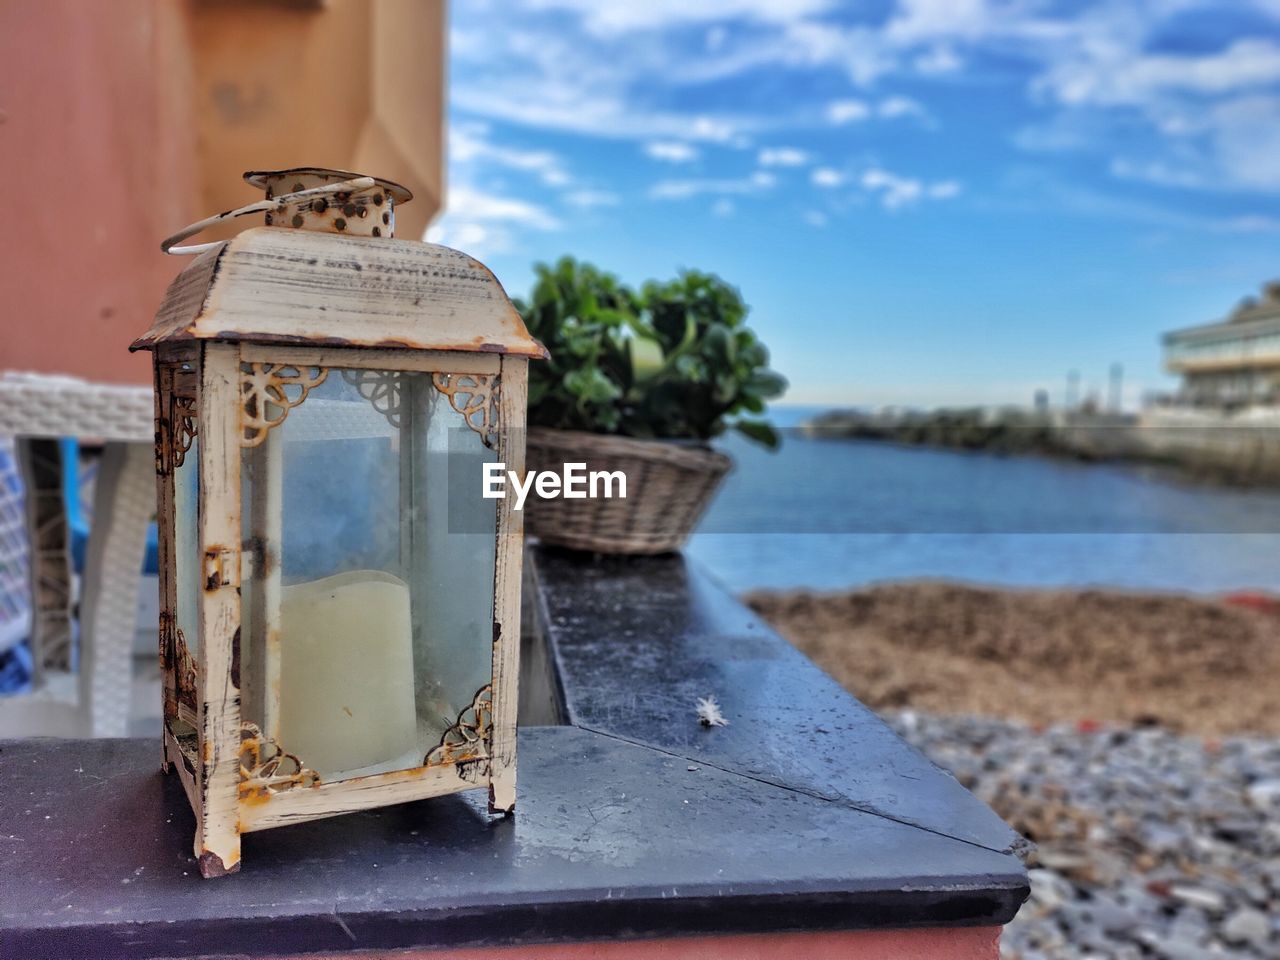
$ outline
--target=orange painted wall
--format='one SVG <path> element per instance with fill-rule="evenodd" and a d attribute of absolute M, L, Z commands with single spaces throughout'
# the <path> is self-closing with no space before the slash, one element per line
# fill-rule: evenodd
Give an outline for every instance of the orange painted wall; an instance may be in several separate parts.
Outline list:
<path fill-rule="evenodd" d="M 741 935 L 568 944 L 548 944 L 486 949 L 377 952 L 346 952 L 339 956 L 364 960 L 793 960 L 982 960 L 998 960 L 1000 927 Z M 334 957 L 338 954 L 313 954 L 311 958 Z"/>
<path fill-rule="evenodd" d="M 194 137 L 189 114 L 189 79 L 180 53 L 186 49 L 183 6 L 166 0 L 7 0 L 0 6 L 0 172 L 6 187 L 5 221 L 0 238 L 0 369 L 64 372 L 104 382 L 150 383 L 150 357 L 127 354 L 127 345 L 149 322 L 166 285 L 182 263 L 159 254 L 159 239 L 191 218 L 195 208 Z"/>

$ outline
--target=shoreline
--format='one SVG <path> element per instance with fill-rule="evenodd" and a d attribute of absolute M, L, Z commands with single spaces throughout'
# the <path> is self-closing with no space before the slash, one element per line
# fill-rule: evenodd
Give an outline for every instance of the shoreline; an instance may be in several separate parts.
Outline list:
<path fill-rule="evenodd" d="M 1220 486 L 1280 487 L 1280 421 L 1269 412 L 1241 411 L 1237 413 L 1156 408 L 1144 412 L 1142 416 L 1086 411 L 1043 411 L 1014 408 L 973 408 L 943 408 L 931 411 L 891 410 L 869 413 L 853 410 L 829 410 L 803 421 L 800 429 L 808 436 L 820 439 L 848 439 L 895 443 L 904 446 L 990 453 L 1005 456 L 1037 456 L 1086 464 L 1101 463 L 1166 470 L 1183 479 Z"/>

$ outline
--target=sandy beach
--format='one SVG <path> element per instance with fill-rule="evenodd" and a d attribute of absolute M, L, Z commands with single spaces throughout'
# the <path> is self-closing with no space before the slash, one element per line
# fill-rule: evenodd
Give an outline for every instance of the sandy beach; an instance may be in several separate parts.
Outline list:
<path fill-rule="evenodd" d="M 755 591 L 745 598 L 752 608 L 873 709 L 914 709 L 936 714 L 979 714 L 1019 720 L 1034 725 L 1065 723 L 1161 727 L 1175 731 L 1203 734 L 1280 733 L 1280 607 L 1227 599 L 1087 590 L 1028 590 L 996 589 L 941 582 L 911 582 L 833 593 Z"/>

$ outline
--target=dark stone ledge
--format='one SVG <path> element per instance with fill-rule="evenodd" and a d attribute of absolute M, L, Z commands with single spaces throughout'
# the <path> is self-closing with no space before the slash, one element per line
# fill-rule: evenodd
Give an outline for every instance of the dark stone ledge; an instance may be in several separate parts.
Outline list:
<path fill-rule="evenodd" d="M 533 552 L 537 590 L 527 591 L 528 601 L 541 605 L 534 613 L 559 676 L 565 720 L 574 725 L 646 744 L 747 776 L 808 793 L 999 852 L 1019 852 L 1027 842 L 960 784 L 906 744 L 875 715 L 696 566 L 677 555 L 644 559 L 590 558 L 566 551 L 544 549 Z M 709 731 L 692 721 L 696 699 L 715 695 L 731 725 Z"/>
<path fill-rule="evenodd" d="M 143 740 L 0 741 L 0 957 L 144 957 L 477 945 L 716 933 L 1003 924 L 1013 917 L 1028 888 L 1009 830 L 950 778 L 924 761 L 789 646 L 677 557 L 599 564 L 549 552 L 536 554 L 543 646 L 529 662 L 555 666 L 549 687 L 573 726 L 527 726 L 521 731 L 518 806 L 514 818 L 491 818 L 478 791 L 247 835 L 241 873 L 203 881 L 190 853 L 194 822 L 179 782 L 158 772 L 159 744 Z M 692 699 L 709 693 L 718 696 L 732 724 L 708 731 L 692 718 Z"/>

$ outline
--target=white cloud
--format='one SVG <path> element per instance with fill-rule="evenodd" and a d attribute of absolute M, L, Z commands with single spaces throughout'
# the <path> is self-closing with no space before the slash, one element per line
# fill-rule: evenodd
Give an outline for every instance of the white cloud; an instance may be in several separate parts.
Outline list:
<path fill-rule="evenodd" d="M 548 186 L 567 186 L 572 179 L 564 168 L 561 158 L 546 150 L 525 150 L 493 144 L 487 137 L 487 128 L 473 124 L 450 128 L 448 146 L 451 161 L 463 164 L 472 164 L 486 161 L 505 168 L 522 171 L 536 175 Z"/>
<path fill-rule="evenodd" d="M 1116 157 L 1110 165 L 1110 173 L 1121 179 L 1142 181 L 1162 186 L 1192 189 L 1201 189 L 1208 186 L 1201 173 L 1187 168 L 1179 168 L 1161 160 L 1137 161 L 1122 157 Z"/>
<path fill-rule="evenodd" d="M 515 99 L 503 83 L 473 84 L 453 92 L 452 101 L 456 107 L 480 116 L 534 128 L 571 132 L 587 136 L 614 139 L 646 139 L 668 137 L 686 137 L 707 142 L 728 143 L 739 139 L 745 131 L 759 125 L 756 119 L 702 116 L 690 118 L 677 112 L 641 109 L 631 103 L 625 92 L 604 90 L 557 79 L 553 81 L 530 80 L 528 90 Z"/>
<path fill-rule="evenodd" d="M 889 209 L 895 209 L 918 200 L 923 195 L 923 186 L 920 180 L 899 176 L 878 168 L 872 168 L 863 173 L 859 181 L 864 190 L 878 194 L 884 206 Z"/>
<path fill-rule="evenodd" d="M 886 209 L 895 210 L 915 203 L 923 199 L 947 199 L 957 196 L 962 186 L 955 180 L 926 182 L 917 178 L 902 176 L 878 167 L 872 167 L 862 173 L 858 184 L 868 193 L 877 197 Z"/>
<path fill-rule="evenodd" d="M 986 0 L 899 0 L 899 13 L 889 22 L 886 34 L 892 40 L 902 44 L 945 38 L 976 38 L 987 32 L 995 13 Z"/>
<path fill-rule="evenodd" d="M 678 141 L 652 141 L 644 145 L 644 152 L 651 158 L 670 163 L 683 163 L 690 162 L 698 158 L 700 153 L 697 148 L 687 143 Z"/>
<path fill-rule="evenodd" d="M 802 21 L 787 24 L 770 46 L 774 62 L 794 67 L 820 68 L 825 67 L 842 70 L 857 86 L 868 86 L 895 68 L 898 53 L 885 43 L 882 34 L 865 26 L 841 27 L 828 22 Z"/>
<path fill-rule="evenodd" d="M 517 10 L 507 10 L 508 29 L 493 31 L 478 5 L 457 9 L 450 39 L 456 75 L 466 81 L 451 84 L 450 99 L 454 111 L 531 128 L 571 132 L 597 138 L 650 140 L 663 139 L 730 143 L 762 122 L 760 116 L 726 116 L 656 106 L 648 93 L 658 83 L 679 86 L 681 65 L 718 59 L 709 55 L 702 57 L 675 56 L 662 37 L 621 40 L 586 40 L 580 30 Z"/>
<path fill-rule="evenodd" d="M 1280 80 L 1280 36 L 1259 29 L 1213 48 L 1176 45 L 1188 26 L 1179 20 L 1190 10 L 1208 16 L 1209 0 L 1096 0 L 1078 4 L 1041 0 L 895 0 L 887 17 L 833 15 L 843 6 L 835 0 L 649 0 L 631 4 L 596 0 L 534 0 L 500 7 L 475 1 L 456 9 L 451 43 L 459 80 L 450 90 L 454 110 L 535 129 L 565 131 L 589 137 L 683 144 L 687 151 L 708 143 L 742 148 L 766 138 L 779 141 L 824 119 L 835 126 L 882 118 L 930 117 L 918 101 L 873 91 L 886 76 L 942 83 L 963 69 L 1006 84 L 1019 70 L 1041 118 L 1014 140 L 1020 146 L 1102 152 L 1124 137 L 1124 154 L 1115 175 L 1171 184 L 1201 180 L 1207 189 L 1280 190 L 1273 134 L 1277 121 L 1248 100 L 1275 96 Z M 834 94 L 829 102 L 779 102 L 779 94 L 745 95 L 733 106 L 708 106 L 699 88 L 759 75 L 771 81 L 751 91 L 794 89 L 793 80 L 827 92 L 834 72 L 846 76 L 852 96 Z M 569 173 L 549 152 L 512 149 L 486 158 L 565 190 L 573 186 Z M 1280 0 L 1249 0 L 1260 14 L 1279 9 Z M 500 11 L 505 29 L 491 29 Z"/>
<path fill-rule="evenodd" d="M 713 215 L 719 218 L 726 218 L 731 216 L 736 212 L 736 207 L 732 200 L 722 197 L 713 204 L 711 211 Z"/>
<path fill-rule="evenodd" d="M 730 120 L 703 115 L 694 118 L 693 125 L 690 134 L 694 139 L 722 143 L 730 142 L 738 138 L 738 131 Z"/>
<path fill-rule="evenodd" d="M 544 208 L 528 201 L 486 192 L 467 185 L 458 184 L 449 187 L 445 214 L 428 230 L 427 237 L 430 241 L 456 247 L 476 256 L 481 256 L 510 249 L 518 230 L 525 229 L 544 231 L 560 229 L 560 221 Z"/>
<path fill-rule="evenodd" d="M 587 28 L 595 33 L 607 35 L 644 30 L 658 30 L 737 19 L 766 23 L 782 23 L 800 20 L 825 12 L 834 5 L 834 0 L 691 0 L 643 0 L 639 2 L 610 2 L 606 0 L 530 0 L 533 8 L 566 10 L 579 14 Z"/>
<path fill-rule="evenodd" d="M 826 226 L 828 222 L 828 216 L 819 210 L 807 210 L 804 215 L 804 222 L 815 228 L 822 228 Z"/>
<path fill-rule="evenodd" d="M 926 76 L 939 76 L 956 72 L 964 66 L 964 62 L 948 44 L 938 44 L 917 55 L 912 62 L 917 72 Z"/>
<path fill-rule="evenodd" d="M 806 165 L 810 159 L 809 154 L 803 150 L 791 147 L 777 147 L 775 148 L 765 148 L 759 151 L 757 162 L 764 167 L 796 167 Z"/>
<path fill-rule="evenodd" d="M 821 167 L 812 171 L 810 178 L 812 184 L 819 187 L 829 189 L 838 187 L 844 184 L 846 179 L 845 175 L 839 171 L 829 167 Z"/>
<path fill-rule="evenodd" d="M 842 99 L 830 102 L 826 109 L 826 117 L 829 122 L 835 125 L 842 125 L 867 119 L 871 114 L 871 110 L 865 101 L 854 99 Z"/>
<path fill-rule="evenodd" d="M 1280 46 L 1266 39 L 1242 38 L 1217 53 L 1197 55 L 1137 54 L 1118 45 L 1100 49 L 1088 49 L 1053 66 L 1036 84 L 1036 88 L 1069 105 L 1147 105 L 1159 94 L 1174 92 L 1217 94 L 1253 89 L 1280 81 Z"/>
<path fill-rule="evenodd" d="M 1210 149 L 1215 167 L 1225 175 L 1229 186 L 1267 191 L 1280 190 L 1280 96 L 1255 95 L 1234 99 L 1220 104 L 1211 111 L 1209 118 Z"/>
<path fill-rule="evenodd" d="M 665 180 L 657 183 L 649 190 L 649 196 L 655 199 L 683 199 L 704 194 L 735 194 L 742 195 L 758 193 L 770 189 L 776 185 L 776 177 L 766 171 L 756 171 L 748 176 L 740 178 L 712 178 L 673 180 Z"/>
<path fill-rule="evenodd" d="M 1217 221 L 1212 227 L 1219 232 L 1238 233 L 1273 233 L 1280 232 L 1280 220 L 1262 215 L 1244 215 Z"/>
<path fill-rule="evenodd" d="M 1220 217 L 1191 213 L 1163 204 L 1139 199 L 1129 194 L 1115 194 L 1063 180 L 1036 168 L 1013 171 L 1007 178 L 1009 187 L 1026 197 L 1022 206 L 1013 208 L 1040 212 L 1058 208 L 1071 215 L 1110 220 L 1123 220 L 1163 230 L 1186 230 L 1201 233 L 1207 230 L 1224 233 L 1250 233 L 1267 232 L 1280 223 L 1263 215 L 1251 215 Z"/>
<path fill-rule="evenodd" d="M 566 203 L 579 208 L 588 209 L 618 205 L 621 201 L 617 194 L 607 191 L 588 189 L 580 189 L 565 194 L 564 199 Z"/>
<path fill-rule="evenodd" d="M 465 186 L 454 186 L 449 189 L 446 210 L 472 221 L 487 222 L 502 222 L 542 230 L 554 230 L 560 227 L 559 221 L 542 207 L 527 201 L 488 193 Z"/>
<path fill-rule="evenodd" d="M 881 101 L 877 106 L 877 112 L 879 116 L 890 119 L 913 116 L 920 117 L 926 116 L 927 112 L 919 102 L 906 96 L 891 96 Z"/>
<path fill-rule="evenodd" d="M 1110 160 L 1110 173 L 1120 179 L 1141 181 L 1173 189 L 1274 193 L 1280 190 L 1280 94 L 1258 93 L 1184 105 L 1160 103 L 1147 108 L 1145 113 L 1165 136 L 1135 141 L 1123 154 Z M 1088 150 L 1109 137 L 1108 116 L 1076 109 L 1063 114 L 1049 124 L 1020 130 L 1014 142 L 1024 149 L 1051 150 Z"/>
<path fill-rule="evenodd" d="M 427 242 L 448 246 L 479 257 L 496 250 L 503 250 L 509 247 L 509 235 L 503 231 L 501 241 L 495 245 L 495 231 L 487 225 L 475 222 L 455 221 L 446 222 L 443 218 L 429 228 L 426 235 Z"/>
<path fill-rule="evenodd" d="M 812 172 L 810 179 L 813 185 L 825 189 L 834 189 L 842 186 L 849 180 L 848 175 L 841 171 L 828 167 L 819 167 Z"/>

